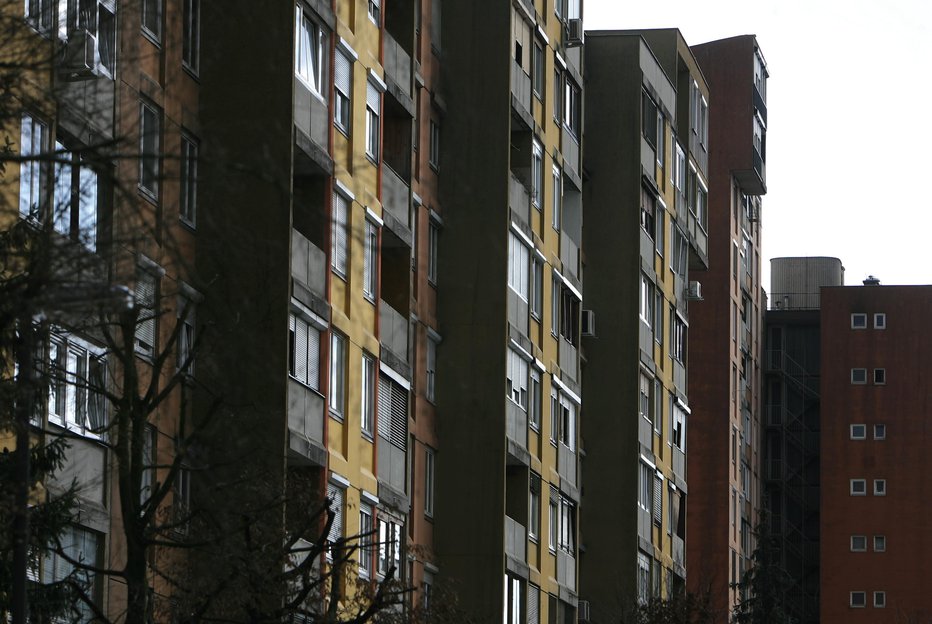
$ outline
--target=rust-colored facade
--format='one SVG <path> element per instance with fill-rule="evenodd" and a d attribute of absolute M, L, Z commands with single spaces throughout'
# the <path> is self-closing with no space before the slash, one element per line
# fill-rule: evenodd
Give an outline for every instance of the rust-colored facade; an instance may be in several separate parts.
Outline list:
<path fill-rule="evenodd" d="M 864 286 L 823 288 L 821 302 L 821 350 L 823 354 L 821 381 L 821 623 L 861 623 L 928 622 L 932 616 L 929 581 L 932 572 L 932 523 L 929 506 L 930 442 L 929 418 L 932 414 L 932 334 L 927 326 L 932 316 L 932 286 Z"/>

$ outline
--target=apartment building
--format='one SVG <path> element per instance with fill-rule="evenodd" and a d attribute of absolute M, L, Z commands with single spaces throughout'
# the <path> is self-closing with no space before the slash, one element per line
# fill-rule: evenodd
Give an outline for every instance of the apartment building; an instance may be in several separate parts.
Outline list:
<path fill-rule="evenodd" d="M 531 622 L 575 620 L 578 601 L 579 444 L 581 428 L 580 320 L 582 295 L 582 103 L 583 71 L 581 2 L 522 0 L 511 3 L 476 3 L 466 0 L 443 2 L 442 44 L 444 113 L 441 167 L 446 174 L 439 189 L 444 218 L 439 238 L 438 317 L 442 341 L 437 351 L 437 428 L 443 445 L 438 455 L 434 542 L 441 563 L 439 577 L 455 585 L 462 605 L 476 621 Z"/>
<path fill-rule="evenodd" d="M 364 536 L 340 593 L 349 600 L 361 586 L 388 576 L 423 588 L 410 603 L 426 601 L 436 568 L 431 542 L 437 436 L 433 426 L 435 396 L 437 247 L 442 221 L 438 190 L 443 99 L 440 95 L 440 2 L 305 1 L 274 7 L 259 3 L 237 3 L 235 8 L 190 0 L 146 0 L 140 6 L 106 0 L 89 3 L 42 0 L 11 8 L 25 38 L 55 61 L 27 81 L 22 120 L 6 130 L 20 154 L 74 158 L 68 169 L 39 162 L 22 164 L 6 220 L 34 218 L 83 246 L 112 282 L 129 285 L 153 313 L 137 324 L 137 365 L 143 377 L 169 347 L 171 367 L 197 357 L 184 372 L 192 383 L 180 385 L 149 417 L 142 491 L 166 479 L 184 431 L 178 429 L 183 409 L 190 427 L 206 430 L 181 483 L 158 507 L 195 505 L 213 520 L 244 516 L 271 536 L 296 528 L 328 496 L 336 513 L 330 537 Z M 53 387 L 42 428 L 77 434 L 62 481 L 82 482 L 82 516 L 71 540 L 87 562 L 121 564 L 127 546 L 119 539 L 121 519 L 115 459 L 102 442 L 109 411 L 88 392 L 81 392 L 82 380 L 109 368 L 103 388 L 125 376 L 100 336 L 75 334 L 66 326 L 51 328 L 48 351 L 62 373 L 62 388 Z M 191 561 L 194 577 L 248 551 L 231 530 L 223 548 Z M 97 607 L 118 613 L 127 601 L 119 582 L 100 579 L 90 589 Z M 279 500 L 289 500 L 284 527 Z M 155 588 L 169 598 L 170 586 Z"/>
<path fill-rule="evenodd" d="M 929 470 L 927 421 L 932 395 L 928 351 L 932 346 L 927 326 L 932 310 L 932 286 L 881 286 L 878 280 L 869 277 L 862 286 L 822 288 L 821 295 L 821 352 L 832 356 L 822 358 L 820 473 L 821 497 L 820 540 L 820 622 L 881 622 L 928 621 L 932 614 L 927 585 L 929 558 L 927 502 L 923 490 Z"/>
<path fill-rule="evenodd" d="M 586 550 L 581 559 L 581 597 L 588 601 L 593 621 L 617 620 L 653 597 L 666 598 L 685 586 L 687 575 L 685 552 L 687 509 L 687 428 L 691 403 L 687 385 L 687 332 L 691 311 L 703 304 L 692 272 L 706 269 L 709 88 L 682 34 L 676 29 L 650 31 L 591 31 L 587 33 L 587 123 L 585 204 L 588 210 L 584 238 L 587 266 L 586 315 L 598 319 L 594 338 L 584 338 L 586 361 L 583 397 L 586 408 L 585 468 L 581 538 Z"/>
<path fill-rule="evenodd" d="M 764 530 L 772 542 L 773 551 L 768 551 L 766 564 L 780 566 L 791 581 L 784 587 L 776 588 L 786 613 L 799 623 L 819 622 L 820 464 L 821 398 L 819 387 L 823 364 L 820 347 L 820 305 L 822 288 L 844 285 L 844 267 L 839 259 L 825 257 L 771 258 L 770 309 L 765 312 L 763 376 L 764 410 L 762 458 L 762 503 L 767 515 Z"/>
<path fill-rule="evenodd" d="M 760 332 L 765 304 L 760 283 L 761 197 L 766 191 L 766 95 L 767 67 L 755 36 L 745 35 L 692 46 L 692 51 L 709 84 L 713 99 L 709 111 L 708 230 L 708 270 L 702 276 L 703 305 L 696 307 L 690 317 L 690 362 L 689 393 L 692 409 L 687 468 L 691 490 L 687 532 L 687 565 L 693 591 L 709 591 L 714 611 L 727 614 L 740 599 L 734 584 L 740 580 L 755 547 L 753 534 L 760 505 L 759 471 L 760 409 Z"/>

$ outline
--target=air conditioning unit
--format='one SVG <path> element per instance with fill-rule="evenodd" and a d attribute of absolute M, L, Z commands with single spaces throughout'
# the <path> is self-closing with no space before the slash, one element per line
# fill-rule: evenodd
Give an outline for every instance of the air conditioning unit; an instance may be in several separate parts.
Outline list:
<path fill-rule="evenodd" d="M 578 600 L 577 613 L 578 621 L 583 622 L 590 622 L 590 604 L 588 600 Z"/>
<path fill-rule="evenodd" d="M 593 310 L 587 310 L 583 309 L 581 315 L 581 332 L 582 336 L 596 336 L 595 315 Z"/>
<path fill-rule="evenodd" d="M 95 35 L 86 30 L 76 30 L 70 34 L 68 40 L 64 45 L 62 62 L 60 67 L 65 80 L 82 80 L 98 76 L 99 59 L 98 42 Z"/>
<path fill-rule="evenodd" d="M 567 32 L 566 47 L 577 47 L 583 45 L 583 23 L 581 18 L 572 18 L 567 21 Z"/>
<path fill-rule="evenodd" d="M 689 301 L 700 301 L 703 299 L 701 293 L 701 283 L 697 281 L 690 281 L 688 286 L 686 298 Z"/>

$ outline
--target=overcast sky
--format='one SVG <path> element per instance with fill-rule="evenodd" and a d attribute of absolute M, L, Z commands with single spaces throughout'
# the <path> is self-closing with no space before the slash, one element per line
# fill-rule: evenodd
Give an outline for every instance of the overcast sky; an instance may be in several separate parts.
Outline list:
<path fill-rule="evenodd" d="M 768 193 L 762 202 L 764 285 L 769 292 L 769 258 L 785 256 L 835 256 L 842 260 L 847 285 L 857 285 L 870 273 L 886 284 L 932 284 L 932 122 L 932 2 L 925 0 L 672 0 L 655 3 L 614 0 L 587 0 L 584 5 L 586 30 L 678 27 L 690 45 L 742 34 L 756 34 L 770 72 L 768 87 L 767 177 Z"/>

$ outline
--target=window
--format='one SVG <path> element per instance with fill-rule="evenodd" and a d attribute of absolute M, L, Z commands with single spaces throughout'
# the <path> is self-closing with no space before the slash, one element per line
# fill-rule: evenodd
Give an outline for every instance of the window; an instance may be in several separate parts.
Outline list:
<path fill-rule="evenodd" d="M 539 431 L 541 422 L 542 402 L 542 392 L 541 375 L 536 367 L 530 367 L 530 395 L 529 416 L 528 421 L 530 426 L 534 429 Z"/>
<path fill-rule="evenodd" d="M 653 487 L 654 469 L 644 462 L 639 462 L 639 488 L 638 505 L 644 510 L 648 512 L 652 511 L 654 502 L 653 499 L 654 491 Z"/>
<path fill-rule="evenodd" d="M 527 607 L 527 624 L 540 624 L 540 588 L 536 585 L 530 583 L 528 584 Z"/>
<path fill-rule="evenodd" d="M 550 404 L 550 442 L 555 446 L 559 436 L 560 426 L 560 409 L 558 392 L 553 388 L 551 389 Z"/>
<path fill-rule="evenodd" d="M 708 191 L 703 181 L 697 176 L 696 200 L 695 204 L 696 210 L 696 215 L 700 226 L 704 230 L 708 230 Z"/>
<path fill-rule="evenodd" d="M 559 528 L 558 496 L 555 489 L 551 487 L 550 492 L 550 497 L 548 509 L 548 547 L 551 552 L 555 552 L 557 547 Z"/>
<path fill-rule="evenodd" d="M 575 531 L 576 521 L 576 508 L 574 503 L 561 495 L 559 502 L 560 512 L 560 527 L 558 543 L 559 549 L 571 555 L 575 554 L 575 543 L 576 535 Z"/>
<path fill-rule="evenodd" d="M 562 175 L 558 166 L 554 165 L 552 170 L 553 188 L 552 215 L 552 225 L 553 229 L 559 232 L 561 228 L 562 186 Z"/>
<path fill-rule="evenodd" d="M 366 155 L 375 162 L 378 162 L 380 155 L 380 125 L 381 103 L 381 93 L 377 86 L 370 81 L 367 84 L 366 107 Z"/>
<path fill-rule="evenodd" d="M 371 439 L 374 434 L 374 417 L 376 394 L 376 361 L 374 357 L 367 353 L 362 353 L 361 420 L 361 429 L 362 433 L 366 438 Z"/>
<path fill-rule="evenodd" d="M 654 307 L 655 301 L 653 284 L 645 274 L 641 274 L 641 278 L 640 287 L 639 312 L 641 320 L 650 328 L 654 320 Z"/>
<path fill-rule="evenodd" d="M 535 41 L 533 45 L 532 70 L 532 91 L 539 101 L 543 101 L 544 87 L 544 75 L 545 71 L 544 58 L 544 48 L 540 42 Z"/>
<path fill-rule="evenodd" d="M 370 220 L 365 221 L 365 228 L 363 280 L 363 294 L 365 298 L 371 302 L 375 301 L 377 288 L 378 268 L 378 226 Z"/>
<path fill-rule="evenodd" d="M 142 27 L 144 32 L 152 37 L 157 41 L 161 38 L 162 0 L 142 0 Z"/>
<path fill-rule="evenodd" d="M 26 0 L 25 5 L 25 17 L 27 22 L 34 28 L 40 32 L 47 33 L 52 30 L 52 24 L 53 0 Z"/>
<path fill-rule="evenodd" d="M 565 82 L 564 125 L 577 139 L 580 135 L 581 109 L 581 90 L 568 75 Z"/>
<path fill-rule="evenodd" d="M 49 345 L 48 363 L 49 381 L 49 421 L 79 433 L 93 436 L 101 434 L 106 426 L 106 405 L 102 391 L 106 390 L 107 367 L 103 350 L 73 336 L 53 332 Z"/>
<path fill-rule="evenodd" d="M 439 226 L 432 218 L 429 223 L 428 232 L 428 266 L 427 275 L 429 283 L 436 285 L 438 276 L 438 250 Z"/>
<path fill-rule="evenodd" d="M 158 277 L 140 267 L 137 271 L 134 304 L 137 309 L 137 315 L 135 330 L 135 341 L 136 351 L 149 357 L 154 354 L 158 330 L 158 317 L 159 313 L 157 308 L 158 290 Z"/>
<path fill-rule="evenodd" d="M 640 605 L 646 605 L 650 599 L 651 593 L 651 558 L 639 551 L 638 554 L 637 588 L 638 592 L 637 598 Z"/>
<path fill-rule="evenodd" d="M 851 384 L 866 384 L 867 380 L 867 368 L 852 368 L 850 373 L 851 377 Z"/>
<path fill-rule="evenodd" d="M 665 233 L 665 211 L 662 202 L 658 201 L 656 206 L 655 221 L 655 229 L 653 236 L 655 243 L 655 248 L 657 255 L 664 256 Z"/>
<path fill-rule="evenodd" d="M 867 326 L 867 313 L 851 313 L 851 329 L 865 329 Z"/>
<path fill-rule="evenodd" d="M 66 71 L 69 78 L 81 78 L 95 76 L 114 77 L 115 71 L 116 21 L 114 12 L 116 3 L 110 0 L 58 0 L 58 37 L 64 43 L 65 61 L 62 67 Z M 94 58 L 85 58 L 85 51 L 92 49 L 94 53 Z"/>
<path fill-rule="evenodd" d="M 851 591 L 849 595 L 849 606 L 857 608 L 862 608 L 866 606 L 866 592 L 862 591 Z"/>
<path fill-rule="evenodd" d="M 381 24 L 381 0 L 368 0 L 368 14 L 369 18 L 375 25 L 380 26 Z"/>
<path fill-rule="evenodd" d="M 429 164 L 433 170 L 438 171 L 440 163 L 440 123 L 432 118 L 429 123 L 430 141 L 428 158 Z"/>
<path fill-rule="evenodd" d="M 158 433 L 157 428 L 153 425 L 147 423 L 144 428 L 144 432 L 141 473 L 141 482 L 139 503 L 140 507 L 139 512 L 143 514 L 154 491 L 154 487 L 157 480 L 157 469 L 158 459 L 157 455 L 158 447 L 157 443 Z"/>
<path fill-rule="evenodd" d="M 671 337 L 670 354 L 673 359 L 681 363 L 685 364 L 687 327 L 686 323 L 671 305 Z"/>
<path fill-rule="evenodd" d="M 850 550 L 853 552 L 866 552 L 867 548 L 867 537 L 863 535 L 851 535 L 850 538 Z"/>
<path fill-rule="evenodd" d="M 176 368 L 187 376 L 194 376 L 194 361 L 196 341 L 195 329 L 196 325 L 196 307 L 194 302 L 180 296 L 176 305 L 177 315 L 177 321 L 181 326 L 178 330 L 176 353 Z"/>
<path fill-rule="evenodd" d="M 886 598 L 885 591 L 873 591 L 873 606 L 876 608 L 884 608 L 886 605 Z"/>
<path fill-rule="evenodd" d="M 311 91 L 321 97 L 326 97 L 325 80 L 327 37 L 323 29 L 298 6 L 296 10 L 295 63 L 295 74 Z"/>
<path fill-rule="evenodd" d="M 656 210 L 656 197 L 652 191 L 646 187 L 642 186 L 641 193 L 641 218 L 640 223 L 643 230 L 652 238 L 654 237 L 656 230 L 655 214 Z"/>
<path fill-rule="evenodd" d="M 540 320 L 542 314 L 543 298 L 543 275 L 544 267 L 543 262 L 536 253 L 531 263 L 530 296 L 530 312 L 533 317 Z"/>
<path fill-rule="evenodd" d="M 200 0 L 184 0 L 183 15 L 183 57 L 182 55 L 183 66 L 187 68 L 196 74 L 199 66 L 199 46 L 200 40 L 199 36 L 200 4 Z"/>
<path fill-rule="evenodd" d="M 756 52 L 754 60 L 754 84 L 762 98 L 766 101 L 766 89 L 767 71 L 763 60 L 759 52 Z"/>
<path fill-rule="evenodd" d="M 41 160 L 48 147 L 48 133 L 46 124 L 39 121 L 28 115 L 23 115 L 21 126 L 20 155 L 23 159 L 20 164 L 19 210 L 23 218 L 39 218 L 45 203 L 43 196 L 46 181 Z"/>
<path fill-rule="evenodd" d="M 380 576 L 387 574 L 389 570 L 393 568 L 400 572 L 402 544 L 402 525 L 391 518 L 382 519 L 378 520 L 378 537 L 379 545 L 378 550 L 377 571 Z"/>
<path fill-rule="evenodd" d="M 874 329 L 886 329 L 886 313 L 874 313 Z"/>
<path fill-rule="evenodd" d="M 189 526 L 191 514 L 191 470 L 186 467 L 180 467 L 174 480 L 172 490 L 172 521 L 174 524 L 174 531 L 183 535 L 187 534 Z"/>
<path fill-rule="evenodd" d="M 373 510 L 370 504 L 364 503 L 360 503 L 359 520 L 359 547 L 358 551 L 359 567 L 359 575 L 363 578 L 369 578 L 372 566 L 372 553 L 371 546 L 374 529 L 373 518 Z"/>
<path fill-rule="evenodd" d="M 850 491 L 850 496 L 865 496 L 867 492 L 866 489 L 866 479 L 850 479 L 849 483 Z"/>
<path fill-rule="evenodd" d="M 434 494 L 435 472 L 435 451 L 431 448 L 425 446 L 425 466 L 424 470 L 425 478 L 424 510 L 425 516 L 432 517 L 434 512 Z"/>
<path fill-rule="evenodd" d="M 558 66 L 554 68 L 554 85 L 553 118 L 558 124 L 561 122 L 563 115 L 563 81 L 562 74 Z"/>
<path fill-rule="evenodd" d="M 642 90 L 641 114 L 642 130 L 643 137 L 656 152 L 658 146 L 658 122 L 660 118 L 657 105 L 646 90 Z"/>
<path fill-rule="evenodd" d="M 343 518 L 345 502 L 345 490 L 333 483 L 328 483 L 327 490 L 327 495 L 329 503 L 330 514 L 334 517 L 328 535 L 328 541 L 331 547 L 341 541 L 343 537 Z M 328 560 L 332 558 L 332 551 L 328 547 L 327 556 Z"/>
<path fill-rule="evenodd" d="M 530 475 L 529 502 L 528 536 L 532 541 L 537 542 L 540 534 L 541 488 L 541 480 L 540 476 L 532 472 Z"/>
<path fill-rule="evenodd" d="M 653 326 L 654 332 L 654 340 L 660 345 L 662 345 L 664 341 L 664 323 L 665 309 L 663 293 L 661 289 L 657 288 L 655 291 L 654 316 L 654 322 Z"/>
<path fill-rule="evenodd" d="M 529 295 L 529 273 L 530 251 L 523 241 L 513 232 L 509 232 L 509 269 L 508 284 L 511 288 L 523 301 L 527 302 Z"/>
<path fill-rule="evenodd" d="M 508 397 L 515 403 L 526 410 L 527 408 L 527 388 L 529 371 L 528 368 L 528 363 L 516 350 L 508 349 L 508 370 L 506 382 Z"/>
<path fill-rule="evenodd" d="M 699 114 L 699 131 L 698 131 L 700 143 L 703 147 L 708 148 L 708 104 L 704 96 L 700 95 Z"/>
<path fill-rule="evenodd" d="M 352 81 L 352 72 L 353 62 L 346 53 L 338 48 L 335 57 L 334 92 L 334 122 L 337 128 L 348 136 L 350 134 Z"/>
<path fill-rule="evenodd" d="M 78 153 L 70 151 L 60 142 L 56 141 L 54 159 L 53 212 L 52 219 L 55 230 L 64 235 L 79 241 L 92 251 L 96 250 L 97 234 L 99 185 L 97 172 L 88 165 L 86 159 Z"/>
<path fill-rule="evenodd" d="M 569 398 L 561 394 L 559 398 L 559 402 L 561 411 L 561 417 L 560 440 L 561 444 L 571 450 L 575 450 L 576 436 L 576 413 L 577 407 Z"/>
<path fill-rule="evenodd" d="M 653 385 L 652 380 L 642 373 L 639 378 L 639 415 L 648 421 L 652 421 L 652 389 Z"/>
<path fill-rule="evenodd" d="M 339 419 L 343 417 L 345 406 L 345 382 L 346 360 L 346 338 L 335 332 L 331 332 L 329 406 L 330 414 Z"/>
<path fill-rule="evenodd" d="M 503 624 L 526 624 L 526 616 L 524 612 L 526 590 L 523 585 L 524 581 L 522 579 L 514 577 L 506 573 L 504 576 L 504 601 Z"/>
<path fill-rule="evenodd" d="M 672 441 L 674 446 L 684 453 L 686 452 L 686 442 L 687 438 L 686 433 L 687 418 L 686 413 L 676 401 L 672 401 Z"/>
<path fill-rule="evenodd" d="M 289 319 L 289 374 L 293 379 L 314 390 L 319 390 L 319 365 L 320 333 L 317 327 L 309 323 L 303 318 L 290 314 Z"/>
<path fill-rule="evenodd" d="M 348 243 L 348 217 L 350 200 L 338 192 L 333 192 L 333 206 L 331 252 L 331 267 L 336 274 L 345 278 L 347 271 Z"/>
<path fill-rule="evenodd" d="M 543 204 L 542 202 L 543 192 L 543 147 L 537 139 L 534 139 L 532 147 L 532 171 L 531 173 L 532 181 L 531 197 L 532 203 L 536 208 L 541 209 Z"/>
<path fill-rule="evenodd" d="M 437 353 L 437 340 L 429 335 L 427 340 L 426 363 L 426 398 L 433 402 L 435 399 L 436 373 Z"/>
<path fill-rule="evenodd" d="M 876 552 L 886 552 L 886 539 L 884 535 L 875 535 L 873 539 L 873 550 Z"/>
<path fill-rule="evenodd" d="M 873 482 L 873 494 L 876 496 L 885 496 L 887 492 L 886 483 L 886 479 L 875 479 Z"/>
<path fill-rule="evenodd" d="M 193 226 L 196 221 L 196 193 L 197 171 L 198 145 L 197 140 L 183 132 L 181 139 L 181 177 L 180 218 L 186 223 Z"/>
<path fill-rule="evenodd" d="M 850 439 L 855 440 L 861 440 L 866 439 L 866 425 L 862 424 L 850 424 Z"/>
<path fill-rule="evenodd" d="M 141 190 L 157 202 L 159 196 L 160 170 L 161 118 L 161 111 L 151 104 L 143 102 L 140 107 L 140 170 L 139 185 Z"/>
<path fill-rule="evenodd" d="M 62 531 L 59 537 L 63 556 L 51 551 L 43 554 L 41 566 L 43 584 L 50 584 L 70 579 L 77 584 L 90 599 L 96 602 L 99 596 L 99 586 L 95 573 L 88 571 L 99 566 L 100 539 L 98 533 L 76 526 L 69 526 Z M 76 621 L 89 622 L 96 620 L 94 610 L 82 600 L 75 600 L 70 607 L 78 612 Z M 76 567 L 71 561 L 81 562 L 85 567 Z"/>
<path fill-rule="evenodd" d="M 886 437 L 886 429 L 885 424 L 875 424 L 874 429 L 873 436 L 875 440 L 884 440 Z"/>
<path fill-rule="evenodd" d="M 552 276 L 551 295 L 551 332 L 554 337 L 558 336 L 559 332 L 560 316 L 560 304 L 562 287 L 558 276 L 554 273 Z"/>
<path fill-rule="evenodd" d="M 885 368 L 874 368 L 874 385 L 883 385 L 886 383 Z"/>

